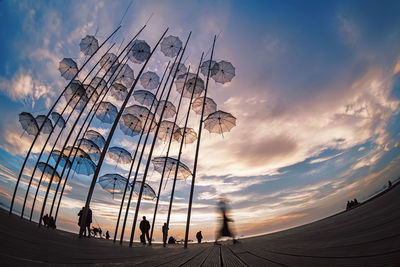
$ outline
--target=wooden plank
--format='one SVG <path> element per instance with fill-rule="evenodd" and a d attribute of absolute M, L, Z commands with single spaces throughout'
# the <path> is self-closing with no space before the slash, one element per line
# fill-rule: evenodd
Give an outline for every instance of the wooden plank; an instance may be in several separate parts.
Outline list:
<path fill-rule="evenodd" d="M 221 250 L 222 260 L 223 266 L 231 266 L 236 267 L 249 266 L 242 262 L 240 258 L 233 253 L 231 249 L 227 245 L 223 245 L 222 247 L 221 245 Z"/>
<path fill-rule="evenodd" d="M 283 266 L 280 264 L 278 264 L 266 259 L 258 257 L 248 252 L 242 252 L 237 254 L 238 257 L 249 266 L 260 267 L 272 267 Z"/>
<path fill-rule="evenodd" d="M 221 255 L 221 246 L 217 245 L 216 245 L 214 246 L 213 246 L 211 251 L 207 258 L 206 258 L 204 262 L 201 266 L 202 266 L 213 267 L 211 266 L 220 267 L 221 265 L 221 259 L 220 261 Z"/>
<path fill-rule="evenodd" d="M 163 264 L 157 265 L 150 265 L 153 266 L 172 267 L 185 265 L 185 263 L 198 256 L 203 254 L 207 249 L 207 248 L 197 246 L 191 247 L 182 250 L 180 254 L 172 260 L 164 261 Z"/>
<path fill-rule="evenodd" d="M 199 254 L 189 260 L 181 265 L 179 266 L 191 267 L 195 267 L 202 266 L 202 265 L 213 249 L 213 246 L 209 246 Z"/>

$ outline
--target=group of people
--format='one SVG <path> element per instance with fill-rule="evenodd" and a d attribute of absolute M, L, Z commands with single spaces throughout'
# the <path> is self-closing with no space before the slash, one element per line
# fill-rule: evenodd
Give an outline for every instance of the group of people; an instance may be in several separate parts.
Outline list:
<path fill-rule="evenodd" d="M 358 205 L 359 205 L 359 203 L 356 198 L 354 200 L 348 201 L 347 200 L 346 210 L 352 209 L 353 208 Z"/>
<path fill-rule="evenodd" d="M 56 229 L 56 226 L 54 217 L 52 216 L 49 217 L 48 214 L 47 214 L 42 217 L 43 225 L 47 227 L 48 228 Z"/>

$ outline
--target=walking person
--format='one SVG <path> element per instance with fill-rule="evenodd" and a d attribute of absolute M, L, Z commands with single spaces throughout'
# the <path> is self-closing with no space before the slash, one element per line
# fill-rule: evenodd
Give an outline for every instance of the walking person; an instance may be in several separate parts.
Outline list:
<path fill-rule="evenodd" d="M 166 247 L 167 240 L 168 234 L 169 227 L 168 229 L 167 224 L 168 223 L 164 223 L 163 227 L 162 225 L 163 240 L 163 246 Z"/>
<path fill-rule="evenodd" d="M 146 237 L 148 241 L 151 245 L 151 243 L 149 235 L 150 225 L 149 221 L 147 221 L 145 216 L 143 216 L 143 220 L 140 222 L 140 226 L 139 227 L 142 233 L 141 237 L 141 241 L 143 244 L 144 246 L 146 243 Z"/>
<path fill-rule="evenodd" d="M 87 216 L 85 221 L 86 222 L 82 222 L 85 209 L 85 207 L 81 207 L 83 208 L 79 211 L 78 215 L 79 217 L 78 224 L 80 227 L 82 223 L 84 223 L 85 227 L 84 228 L 84 232 L 79 231 L 79 237 L 82 237 L 82 233 L 86 238 L 86 228 L 88 232 L 88 236 L 90 239 L 90 231 L 91 233 L 90 225 L 92 222 L 92 211 L 89 206 Z"/>
<path fill-rule="evenodd" d="M 197 231 L 196 237 L 198 241 L 199 245 L 200 244 L 203 238 L 201 231 L 199 231 L 198 233 Z"/>
<path fill-rule="evenodd" d="M 214 244 L 219 245 L 218 240 L 222 237 L 232 237 L 234 245 L 238 242 L 235 238 L 235 236 L 233 232 L 229 229 L 229 222 L 233 222 L 233 220 L 228 217 L 229 209 L 227 202 L 227 199 L 221 198 L 220 199 L 218 205 L 221 215 L 222 219 L 222 223 L 221 228 L 217 234 L 216 239 Z"/>

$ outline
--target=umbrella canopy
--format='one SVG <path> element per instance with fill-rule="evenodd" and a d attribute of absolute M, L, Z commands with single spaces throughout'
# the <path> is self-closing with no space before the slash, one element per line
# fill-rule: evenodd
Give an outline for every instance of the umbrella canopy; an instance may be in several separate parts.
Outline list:
<path fill-rule="evenodd" d="M 216 73 L 212 76 L 211 77 L 217 82 L 223 84 L 232 80 L 235 75 L 235 69 L 233 65 L 229 62 L 225 61 L 221 60 L 223 61 L 218 62 L 218 64 L 214 64 L 214 65 L 211 71 L 213 74 L 214 72 Z"/>
<path fill-rule="evenodd" d="M 193 95 L 193 97 L 198 97 L 201 95 L 204 89 L 204 81 L 199 77 L 192 77 L 194 78 L 187 79 L 186 84 L 185 86 L 177 86 L 177 90 L 181 95 L 183 91 L 183 97 L 190 98 L 192 97 L 192 93 Z M 184 91 L 183 89 L 184 87 Z"/>
<path fill-rule="evenodd" d="M 89 98 L 91 103 L 95 103 L 98 98 L 101 91 L 97 90 L 94 89 L 96 88 L 91 85 L 84 85 L 86 93 L 86 98 L 87 96 L 88 100 Z"/>
<path fill-rule="evenodd" d="M 143 105 L 150 107 L 154 100 L 154 104 L 152 105 L 156 105 L 157 104 L 156 100 L 155 95 L 148 91 L 144 90 L 138 90 L 133 92 L 133 96 L 136 101 Z"/>
<path fill-rule="evenodd" d="M 208 130 L 211 133 L 217 133 L 222 134 L 225 132 L 229 132 L 235 125 L 236 127 L 236 118 L 229 113 L 220 110 L 210 114 L 204 121 L 204 128 Z"/>
<path fill-rule="evenodd" d="M 124 64 L 116 79 L 117 82 L 129 88 L 133 85 L 134 79 L 134 73 L 132 69 L 128 64 Z"/>
<path fill-rule="evenodd" d="M 88 154 L 80 148 L 72 147 L 70 146 L 65 149 L 65 154 L 69 155 L 70 152 L 73 156 L 76 152 L 76 156 L 72 167 L 74 169 L 76 173 L 87 175 L 89 175 L 93 174 L 96 168 L 96 164 L 93 162 Z"/>
<path fill-rule="evenodd" d="M 43 162 L 39 162 L 37 168 L 43 173 L 43 177 L 46 179 L 50 180 L 53 173 L 54 171 L 54 175 L 53 180 L 54 182 L 58 182 L 60 181 L 60 177 L 57 171 L 55 171 L 53 167 Z"/>
<path fill-rule="evenodd" d="M 98 48 L 99 48 L 98 41 L 94 36 L 88 35 L 86 37 L 82 39 L 79 45 L 80 47 L 80 49 L 84 55 L 90 56 L 94 53 L 95 53 Z"/>
<path fill-rule="evenodd" d="M 38 124 L 36 120 L 30 113 L 26 112 L 23 112 L 19 114 L 19 121 L 22 127 L 28 134 L 33 135 L 37 135 L 39 128 Z"/>
<path fill-rule="evenodd" d="M 142 198 L 148 200 L 153 200 L 155 197 L 156 199 L 156 194 L 152 187 L 146 183 L 144 183 L 143 187 Z M 136 194 L 139 195 L 141 186 L 143 185 L 142 181 L 136 181 L 134 185 L 132 184 L 133 189 Z"/>
<path fill-rule="evenodd" d="M 161 48 L 161 52 L 166 56 L 171 57 L 175 57 L 178 53 L 182 47 L 182 42 L 178 37 L 170 35 L 170 36 L 165 37 L 161 42 L 160 44 Z"/>
<path fill-rule="evenodd" d="M 63 153 L 61 155 L 61 151 L 57 150 L 53 150 L 53 152 L 51 154 L 52 158 L 57 162 L 59 157 L 61 156 L 61 158 L 59 162 L 59 165 L 62 167 L 70 168 L 71 167 L 71 163 L 68 157 Z"/>
<path fill-rule="evenodd" d="M 101 121 L 104 123 L 113 123 L 118 113 L 118 111 L 116 107 L 112 104 L 109 102 L 101 102 L 99 105 L 99 107 L 96 113 L 96 117 Z"/>
<path fill-rule="evenodd" d="M 165 175 L 166 173 L 167 177 L 173 178 L 175 175 L 176 167 L 178 163 L 179 162 L 175 159 L 170 157 L 154 157 L 152 161 L 154 168 L 157 172 L 162 173 L 164 166 L 165 162 L 166 162 Z M 181 162 L 179 164 L 177 178 L 180 179 L 185 179 L 190 176 L 192 175 L 192 174 L 190 170 L 186 165 Z"/>
<path fill-rule="evenodd" d="M 204 108 L 204 115 L 205 117 L 214 112 L 217 110 L 217 105 L 213 99 L 206 97 Z M 199 97 L 195 99 L 192 104 L 192 109 L 196 114 L 201 115 L 203 106 L 204 98 L 205 97 Z"/>
<path fill-rule="evenodd" d="M 196 78 L 196 74 L 192 73 L 185 73 L 178 76 L 177 77 L 175 81 L 176 90 L 181 93 L 185 85 L 185 81 L 187 82 L 189 80 L 193 78 Z M 187 78 L 186 80 L 186 76 L 188 76 Z"/>
<path fill-rule="evenodd" d="M 138 64 L 142 63 L 146 60 L 147 60 L 150 55 L 150 46 L 143 40 L 135 40 L 130 50 L 128 55 L 130 60 L 134 63 L 138 63 Z"/>
<path fill-rule="evenodd" d="M 174 139 L 179 142 L 182 140 L 182 136 L 184 136 L 184 143 L 187 144 L 195 142 L 197 139 L 197 134 L 193 128 L 191 128 L 187 127 L 185 133 L 184 132 L 184 127 L 180 128 L 178 128 L 174 133 Z"/>
<path fill-rule="evenodd" d="M 171 136 L 173 132 L 174 131 L 180 127 L 178 126 L 173 122 L 165 120 L 163 120 L 160 125 L 158 135 L 157 137 L 161 140 L 165 142 L 169 141 Z"/>
<path fill-rule="evenodd" d="M 61 74 L 61 76 L 67 80 L 71 80 L 77 74 L 78 70 L 78 69 L 77 65 L 73 59 L 69 58 L 65 58 L 59 62 L 59 70 Z"/>
<path fill-rule="evenodd" d="M 211 77 L 215 75 L 217 72 L 218 68 L 218 63 L 216 61 L 212 60 L 209 60 L 205 61 L 201 64 L 200 71 L 206 78 L 208 73 L 209 67 L 210 69 L 210 75 Z M 215 65 L 216 63 L 217 65 Z"/>
<path fill-rule="evenodd" d="M 100 63 L 102 67 L 103 65 L 103 69 L 107 70 L 108 69 L 111 67 L 115 68 L 116 67 L 118 66 L 118 60 L 117 56 L 113 53 L 107 53 L 106 55 L 101 58 Z M 109 74 L 113 72 L 112 71 L 115 69 L 111 69 L 109 72 Z"/>
<path fill-rule="evenodd" d="M 124 134 L 132 137 L 139 134 L 142 129 L 142 123 L 140 119 L 139 119 L 135 116 L 131 114 L 125 114 L 123 115 L 122 116 L 122 120 L 121 120 L 119 125 L 121 130 Z"/>
<path fill-rule="evenodd" d="M 116 167 L 120 161 L 121 162 L 124 164 L 128 164 L 130 163 L 132 159 L 131 155 L 128 151 L 123 148 L 115 146 L 110 148 L 109 149 L 108 154 L 112 160 L 116 161 L 117 164 Z"/>
<path fill-rule="evenodd" d="M 86 91 L 84 87 L 79 80 L 73 80 L 67 88 L 64 93 L 64 96 L 67 102 L 70 101 L 70 105 L 76 109 L 79 110 L 83 108 L 85 103 L 89 100 L 88 99 L 86 95 Z"/>
<path fill-rule="evenodd" d="M 94 87 L 95 89 L 97 86 L 97 91 L 100 92 L 104 89 L 107 89 L 107 82 L 103 79 L 99 77 L 95 77 L 91 82 L 90 85 Z"/>
<path fill-rule="evenodd" d="M 57 112 L 52 112 L 51 115 L 51 117 L 55 125 L 59 126 L 60 128 L 64 128 L 66 124 L 66 123 L 63 117 Z"/>
<path fill-rule="evenodd" d="M 127 96 L 128 92 L 127 93 L 127 88 L 123 85 L 119 83 L 113 83 L 110 88 L 110 93 L 112 97 L 114 97 L 115 100 L 120 101 L 124 101 Z"/>
<path fill-rule="evenodd" d="M 144 130 L 147 131 L 148 131 L 150 127 L 150 125 L 154 115 L 150 110 L 145 107 L 137 105 L 133 105 L 131 106 L 130 106 L 125 109 L 125 113 L 134 115 L 136 117 L 141 120 L 142 124 L 142 127 L 144 127 L 146 120 L 148 117 L 147 122 Z M 154 122 L 153 122 L 151 130 L 152 130 L 156 127 L 156 123 Z"/>
<path fill-rule="evenodd" d="M 150 89 L 151 90 L 157 88 L 160 79 L 158 75 L 154 72 L 149 71 L 147 72 L 142 74 L 140 78 L 141 85 L 146 89 Z"/>
<path fill-rule="evenodd" d="M 163 117 L 164 118 L 166 119 L 174 117 L 176 113 L 176 109 L 174 105 L 169 101 L 167 101 L 163 100 L 159 102 L 159 105 L 156 112 L 160 117 L 163 109 L 165 109 Z"/>
<path fill-rule="evenodd" d="M 99 160 L 101 152 L 101 151 L 99 147 L 95 142 L 91 140 L 86 138 L 83 138 L 79 140 L 80 144 L 80 148 L 84 150 L 90 157 L 90 158 L 95 160 Z"/>
<path fill-rule="evenodd" d="M 86 133 L 85 137 L 90 140 L 92 141 L 100 148 L 104 147 L 105 143 L 105 139 L 104 138 L 101 134 L 94 130 L 88 130 Z"/>
<path fill-rule="evenodd" d="M 36 122 L 37 122 L 39 129 L 41 126 L 42 128 L 41 130 L 42 133 L 46 134 L 50 134 L 53 130 L 53 126 L 51 120 L 44 115 L 38 115 L 36 118 Z M 42 127 L 42 123 L 43 125 L 44 123 L 43 127 Z"/>
<path fill-rule="evenodd" d="M 111 174 L 106 174 L 100 177 L 98 182 L 101 186 L 103 189 L 112 194 L 114 199 L 114 194 L 122 194 L 124 191 L 125 185 L 127 184 L 128 180 L 122 176 L 116 173 L 109 173 Z M 128 184 L 128 189 L 130 188 L 130 184 Z"/>
<path fill-rule="evenodd" d="M 182 75 L 186 73 L 187 71 L 187 67 L 182 63 L 177 63 L 177 62 L 173 64 L 170 68 L 171 71 L 170 74 L 171 75 L 173 76 L 175 73 L 175 71 L 177 71 L 176 76 L 177 77 L 180 75 Z"/>

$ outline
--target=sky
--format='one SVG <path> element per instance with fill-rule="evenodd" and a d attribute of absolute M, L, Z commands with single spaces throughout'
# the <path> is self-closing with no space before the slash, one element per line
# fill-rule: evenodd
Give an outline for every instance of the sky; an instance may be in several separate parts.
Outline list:
<path fill-rule="evenodd" d="M 400 22 L 398 1 L 134 1 L 121 1 L 20 1 L 0 0 L 0 61 L 0 205 L 8 209 L 20 168 L 33 137 L 24 133 L 18 121 L 18 114 L 24 111 L 37 115 L 46 113 L 68 82 L 59 75 L 58 64 L 65 57 L 73 58 L 80 67 L 87 58 L 79 50 L 80 40 L 87 35 L 94 35 L 101 42 L 122 22 L 122 27 L 107 45 L 115 53 L 128 42 L 149 19 L 147 26 L 138 38 L 146 40 L 152 48 L 168 26 L 168 35 L 178 36 L 183 41 L 192 33 L 184 59 L 186 65 L 196 70 L 202 51 L 208 59 L 214 35 L 218 36 L 214 54 L 217 61 L 226 60 L 234 65 L 237 74 L 232 81 L 223 85 L 210 80 L 209 95 L 216 101 L 218 109 L 234 114 L 237 126 L 223 136 L 203 131 L 198 164 L 190 236 L 201 230 L 206 240 L 213 240 L 218 226 L 217 200 L 221 197 L 229 199 L 235 230 L 238 236 L 252 236 L 285 229 L 320 219 L 343 210 L 350 199 L 364 200 L 385 188 L 388 180 L 394 181 L 399 178 L 400 80 Z M 85 201 L 91 177 L 76 174 L 68 181 L 57 224 L 58 228 L 73 232 L 78 231 L 77 214 Z M 91 205 L 95 224 L 113 234 L 121 196 L 113 197 L 97 184 Z M 189 180 L 177 182 L 169 234 L 183 239 L 190 186 Z M 15 213 L 19 213 L 30 175 L 46 136 L 42 134 L 28 161 L 17 195 Z M 170 180 L 162 190 L 154 237 L 160 241 L 162 225 L 166 219 L 172 182 Z M 122 146 L 132 153 L 139 138 L 125 136 L 118 128 L 110 146 Z M 161 76 L 168 60 L 158 49 L 145 69 Z M 116 172 L 127 177 L 129 165 L 117 165 L 107 156 L 99 175 Z M 196 143 L 184 145 L 182 157 L 184 163 L 192 170 Z M 139 213 L 152 221 L 154 201 L 144 200 Z M 160 176 L 151 166 L 147 182 L 157 190 Z M 92 128 L 107 136 L 110 125 L 95 119 Z M 38 219 L 44 193 L 41 187 L 33 219 Z M 157 141 L 154 156 L 165 155 L 166 144 Z M 189 126 L 198 131 L 199 116 L 191 112 Z M 25 215 L 29 214 L 37 179 L 36 174 Z M 129 238 L 134 212 L 131 208 L 125 238 Z M 170 156 L 176 157 L 179 145 L 173 143 Z M 142 65 L 129 63 L 136 75 Z M 56 110 L 61 111 L 66 102 L 63 97 Z M 119 108 L 123 102 L 106 97 Z M 176 93 L 172 93 L 171 101 L 175 104 L 179 101 Z M 183 124 L 183 114 L 178 116 L 178 124 Z M 47 145 L 44 160 L 52 147 Z M 84 69 L 80 76 L 82 80 L 88 70 Z M 146 162 L 142 161 L 139 178 Z M 136 207 L 136 195 L 131 204 Z"/>

